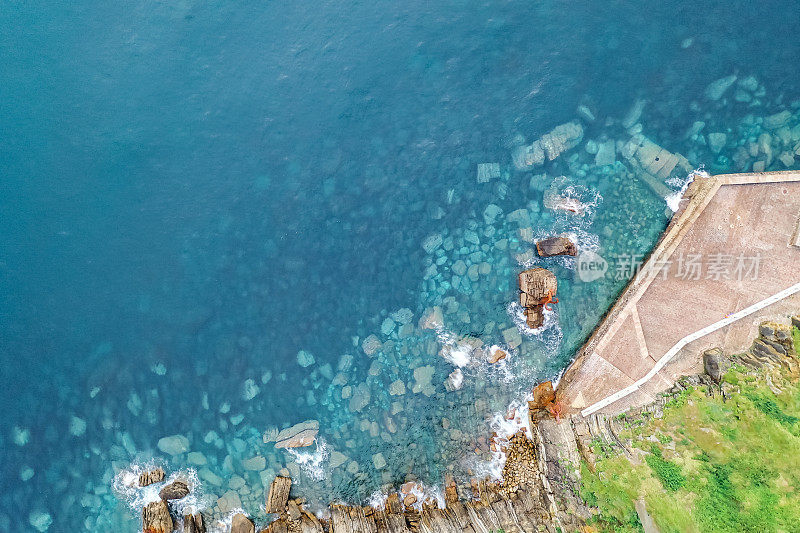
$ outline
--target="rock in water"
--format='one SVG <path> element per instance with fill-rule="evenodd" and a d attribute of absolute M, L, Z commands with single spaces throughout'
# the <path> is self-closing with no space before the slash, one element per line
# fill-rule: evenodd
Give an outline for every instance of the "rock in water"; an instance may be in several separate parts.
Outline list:
<path fill-rule="evenodd" d="M 737 79 L 737 75 L 731 75 L 711 82 L 705 89 L 705 96 L 710 100 L 715 101 L 720 99 L 728 89 Z"/>
<path fill-rule="evenodd" d="M 555 400 L 555 392 L 551 381 L 546 381 L 536 386 L 533 390 L 533 400 L 529 402 L 529 410 L 535 410 L 543 409 Z"/>
<path fill-rule="evenodd" d="M 163 500 L 174 500 L 181 499 L 187 496 L 190 491 L 188 485 L 183 481 L 177 480 L 162 488 L 158 496 Z"/>
<path fill-rule="evenodd" d="M 203 517 L 201 513 L 197 513 L 193 515 L 190 514 L 184 515 L 184 533 L 206 533 L 206 529 Z"/>
<path fill-rule="evenodd" d="M 496 364 L 501 360 L 506 358 L 508 354 L 504 350 L 497 348 L 499 349 L 494 349 L 490 356 L 489 361 L 490 364 Z"/>
<path fill-rule="evenodd" d="M 238 513 L 232 518 L 231 533 L 255 533 L 255 527 L 252 521 L 244 515 L 240 513 Z"/>
<path fill-rule="evenodd" d="M 303 447 L 311 445 L 315 439 L 319 429 L 319 422 L 316 420 L 307 420 L 279 432 L 276 439 L 275 448 L 288 448 Z"/>
<path fill-rule="evenodd" d="M 143 533 L 171 533 L 173 530 L 173 521 L 170 515 L 166 502 L 162 500 L 158 500 L 149 504 L 143 508 L 142 513 Z"/>
<path fill-rule="evenodd" d="M 557 281 L 555 275 L 551 272 L 545 269 L 537 267 L 529 270 L 523 271 L 519 276 L 520 302 L 525 311 L 526 323 L 531 329 L 536 329 L 542 326 L 544 322 L 544 307 L 547 303 L 554 302 L 557 289 Z"/>
<path fill-rule="evenodd" d="M 159 482 L 163 480 L 165 476 L 164 470 L 159 467 L 152 470 L 146 471 L 140 474 L 139 479 L 139 486 L 142 487 L 148 486 L 148 485 Z"/>
<path fill-rule="evenodd" d="M 552 237 L 543 240 L 536 243 L 537 252 L 542 257 L 548 257 L 564 255 L 577 256 L 577 247 L 572 241 L 565 237 Z"/>
<path fill-rule="evenodd" d="M 547 297 L 548 293 L 552 296 L 555 296 L 557 289 L 557 279 L 553 273 L 543 268 L 537 267 L 532 269 L 524 271 L 519 274 L 520 304 L 526 308 L 541 304 L 541 300 Z"/>
<path fill-rule="evenodd" d="M 583 138 L 584 132 L 583 127 L 577 120 L 558 126 L 528 146 L 519 146 L 512 155 L 513 162 L 518 170 L 526 170 L 532 167 L 544 164 L 545 160 L 552 161 L 562 153 L 573 148 L 579 144 Z"/>
<path fill-rule="evenodd" d="M 285 512 L 290 492 L 292 482 L 290 477 L 277 476 L 273 481 L 270 486 L 266 502 L 266 513 L 276 513 L 280 514 Z"/>
<path fill-rule="evenodd" d="M 184 435 L 174 435 L 172 436 L 161 438 L 158 442 L 158 448 L 164 453 L 171 455 L 178 455 L 185 452 L 189 449 L 189 441 Z"/>

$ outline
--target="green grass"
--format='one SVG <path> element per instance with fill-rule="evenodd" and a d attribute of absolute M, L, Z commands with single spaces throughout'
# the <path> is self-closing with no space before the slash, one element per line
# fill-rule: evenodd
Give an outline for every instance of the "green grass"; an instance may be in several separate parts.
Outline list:
<path fill-rule="evenodd" d="M 677 491 L 685 485 L 686 479 L 681 473 L 681 468 L 674 463 L 664 458 L 660 449 L 654 443 L 651 449 L 651 454 L 645 457 L 646 462 L 651 468 L 665 489 L 672 491 Z"/>
<path fill-rule="evenodd" d="M 794 347 L 794 350 L 796 354 L 800 354 L 800 331 L 797 327 L 793 327 L 792 330 L 792 335 Z"/>
<path fill-rule="evenodd" d="M 780 393 L 776 395 L 766 383 L 765 370 L 753 373 L 737 366 L 728 371 L 724 381 L 741 389 L 724 400 L 721 395 L 708 396 L 700 389 L 684 391 L 666 405 L 662 419 L 625 417 L 620 437 L 639 457 L 632 461 L 597 444 L 592 447 L 601 452 L 593 473 L 586 465 L 582 470 L 584 498 L 598 510 L 594 525 L 600 531 L 640 531 L 633 502 L 641 498 L 662 533 L 800 532 L 800 385 L 784 371 L 772 371 L 772 382 Z"/>

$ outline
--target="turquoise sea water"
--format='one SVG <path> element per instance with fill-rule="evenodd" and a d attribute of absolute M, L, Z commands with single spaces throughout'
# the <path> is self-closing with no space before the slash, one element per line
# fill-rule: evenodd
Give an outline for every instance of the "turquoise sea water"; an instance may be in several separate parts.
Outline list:
<path fill-rule="evenodd" d="M 655 186 L 626 146 L 639 135 L 711 172 L 800 167 L 798 7 L 795 2 L 497 2 L 140 2 L 60 4 L 10 1 L 0 12 L 0 357 L 4 387 L 0 395 L 0 530 L 135 531 L 138 525 L 135 495 L 119 487 L 120 473 L 155 462 L 171 471 L 194 470 L 199 506 L 216 518 L 239 506 L 263 521 L 263 485 L 285 468 L 317 508 L 331 500 L 364 501 L 377 491 L 415 478 L 434 489 L 451 472 L 461 483 L 498 465 L 487 440 L 509 407 L 541 379 L 556 378 L 626 281 L 624 272 L 587 284 L 576 278 L 572 259 L 538 260 L 533 252 L 534 239 L 564 232 L 605 258 L 646 254 L 668 221 L 664 190 L 679 191 L 688 172 L 679 169 Z M 516 274 L 533 263 L 549 267 L 559 276 L 559 300 L 543 331 L 530 332 L 518 320 Z M 575 146 L 533 169 L 515 167 L 513 156 L 560 124 L 575 121 L 583 132 Z M 294 454 L 277 449 L 262 436 L 306 420 L 319 421 L 318 444 Z M 512 354 L 498 366 L 484 362 L 488 346 L 500 346 Z M 559 198 L 573 198 L 587 208 L 580 213 L 556 209 Z M 458 367 L 464 380 L 459 389 L 443 384 Z"/>

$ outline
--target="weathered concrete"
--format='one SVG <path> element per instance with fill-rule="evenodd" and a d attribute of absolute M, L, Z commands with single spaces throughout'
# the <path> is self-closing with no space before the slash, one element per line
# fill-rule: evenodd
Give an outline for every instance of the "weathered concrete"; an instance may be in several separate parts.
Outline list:
<path fill-rule="evenodd" d="M 703 351 L 720 345 L 728 352 L 744 351 L 757 332 L 757 325 L 765 320 L 787 316 L 800 306 L 800 292 L 786 295 L 774 302 L 765 299 L 800 283 L 800 248 L 792 245 L 800 212 L 800 171 L 751 174 L 733 174 L 706 178 L 698 176 L 688 189 L 678 211 L 652 253 L 565 373 L 558 387 L 558 399 L 574 412 L 614 414 L 653 402 L 659 393 L 669 389 L 680 376 L 703 372 Z M 697 254 L 703 255 L 703 271 L 698 279 L 676 276 L 678 264 Z M 738 279 L 734 271 L 741 256 L 747 260 L 759 254 L 758 277 Z M 635 384 L 646 377 L 646 381 L 616 401 L 598 409 L 598 402 Z M 729 277 L 708 274 L 708 263 L 723 264 L 732 257 Z M 729 324 L 724 319 L 763 301 L 766 305 Z M 662 268 L 667 266 L 671 269 L 665 278 Z M 745 270 L 754 261 L 744 261 Z"/>

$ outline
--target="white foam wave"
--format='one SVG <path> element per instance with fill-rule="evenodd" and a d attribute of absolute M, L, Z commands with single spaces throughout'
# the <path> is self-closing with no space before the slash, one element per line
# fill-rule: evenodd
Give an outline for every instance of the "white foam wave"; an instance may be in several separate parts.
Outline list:
<path fill-rule="evenodd" d="M 313 452 L 300 450 L 292 448 L 286 448 L 287 453 L 291 455 L 294 461 L 310 478 L 320 481 L 325 479 L 327 470 L 326 466 L 330 455 L 327 444 L 323 438 L 319 437 L 315 440 L 316 448 Z"/>
<path fill-rule="evenodd" d="M 207 506 L 204 497 L 201 483 L 196 471 L 192 469 L 187 469 L 176 471 L 162 481 L 143 487 L 138 486 L 139 474 L 159 466 L 154 462 L 139 464 L 133 463 L 127 468 L 117 473 L 112 482 L 112 489 L 118 500 L 125 502 L 131 510 L 140 516 L 143 508 L 147 505 L 160 499 L 159 492 L 165 486 L 177 480 L 186 482 L 190 492 L 186 497 L 171 501 L 171 506 L 179 517 L 185 514 L 199 512 Z"/>

